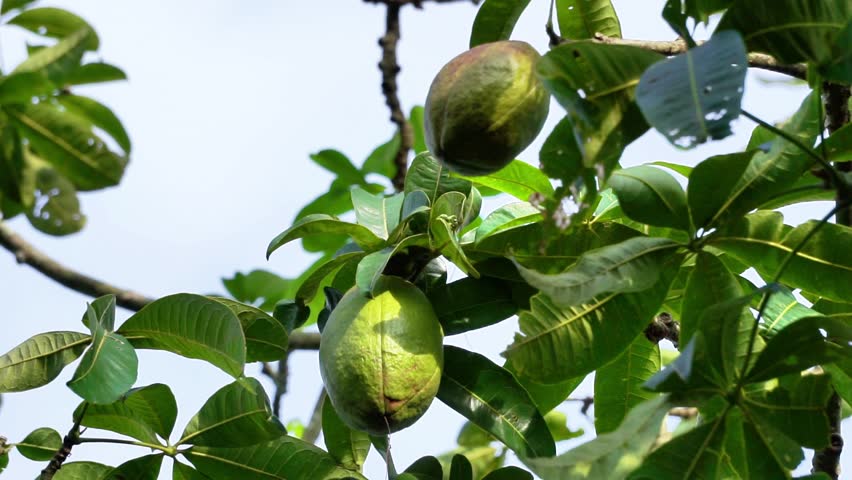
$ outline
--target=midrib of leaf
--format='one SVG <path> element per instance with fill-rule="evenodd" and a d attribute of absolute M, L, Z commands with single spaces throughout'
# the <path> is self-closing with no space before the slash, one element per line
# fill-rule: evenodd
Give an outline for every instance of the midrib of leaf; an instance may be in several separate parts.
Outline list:
<path fill-rule="evenodd" d="M 222 420 L 208 426 L 207 428 L 201 429 L 181 439 L 177 442 L 178 445 L 185 444 L 189 440 L 201 434 L 206 433 L 213 429 L 247 416 L 253 415 L 257 413 L 264 413 L 267 411 L 261 407 L 257 409 L 248 411 Z"/>
<path fill-rule="evenodd" d="M 45 353 L 40 353 L 34 356 L 22 358 L 21 360 L 6 364 L 0 365 L 0 369 L 12 367 L 28 362 L 32 361 L 62 352 L 62 351 L 67 350 L 82 344 L 85 344 L 91 341 L 91 337 L 87 335 L 87 337 L 66 345 L 61 348 Z"/>
<path fill-rule="evenodd" d="M 80 160 L 103 178 L 112 181 L 112 178 L 104 175 L 101 175 L 96 161 L 79 151 L 63 139 L 54 135 L 50 131 L 45 129 L 38 123 L 24 113 L 15 111 L 10 109 L 7 113 L 13 115 L 20 121 L 36 131 L 41 135 L 64 150 L 70 155 Z"/>
<path fill-rule="evenodd" d="M 791 254 L 793 249 L 785 245 L 770 241 L 746 237 L 717 237 L 715 239 L 741 242 L 746 243 L 752 243 L 770 246 Z M 837 264 L 831 263 L 819 258 L 811 256 L 800 250 L 796 254 L 796 256 L 819 264 L 842 269 L 852 271 L 852 267 L 848 267 L 841 264 Z"/>
<path fill-rule="evenodd" d="M 820 412 L 824 410 L 824 408 L 820 406 L 804 406 L 788 405 L 782 406 L 762 403 L 750 397 L 744 396 L 744 402 L 769 410 L 784 411 L 788 411 L 792 410 L 797 411 L 806 411 Z"/>
<path fill-rule="evenodd" d="M 131 335 L 126 336 L 122 334 L 128 341 L 132 339 L 144 339 L 158 341 L 150 336 L 150 334 L 156 334 L 169 337 L 175 337 L 180 341 L 205 348 L 221 354 L 227 358 L 228 358 L 227 352 L 210 346 L 210 345 L 203 343 L 191 338 L 181 336 L 178 334 L 164 331 L 143 329 L 136 328 L 138 329 L 131 329 L 130 332 L 137 332 L 143 335 L 130 336 Z M 143 334 L 149 334 L 148 336 Z"/>
<path fill-rule="evenodd" d="M 710 430 L 709 435 L 707 435 L 702 444 L 693 457 L 691 462 L 685 473 L 684 479 L 688 479 L 692 478 L 691 475 L 697 466 L 699 460 L 707 449 L 710 442 L 714 438 L 716 431 L 725 419 L 727 415 L 727 411 L 718 417 Z M 716 456 L 721 459 L 719 455 Z"/>
<path fill-rule="evenodd" d="M 648 182 L 644 179 L 640 177 L 622 171 L 617 173 L 617 175 L 624 177 L 630 178 L 637 181 L 641 183 L 647 187 L 656 194 L 659 199 L 663 202 L 669 211 L 673 214 L 675 213 L 674 207 L 670 204 L 665 196 L 661 192 L 657 190 L 653 184 Z"/>
<path fill-rule="evenodd" d="M 197 456 L 206 458 L 243 469 L 254 473 L 263 475 L 276 480 L 287 480 L 286 477 L 278 476 L 256 468 L 217 456 L 211 455 L 196 451 L 191 451 L 191 454 Z"/>
<path fill-rule="evenodd" d="M 773 448 L 769 446 L 770 444 L 767 440 L 766 436 L 762 430 L 760 424 L 756 422 L 751 413 L 747 408 L 741 408 L 741 413 L 742 411 L 744 417 L 752 424 L 754 429 L 763 441 L 766 448 L 770 453 L 773 457 L 777 465 L 783 465 L 786 463 L 777 456 Z"/>
<path fill-rule="evenodd" d="M 507 425 L 520 437 L 523 442 L 532 452 L 537 453 L 536 451 L 528 441 L 523 433 L 516 428 L 515 425 L 508 421 L 502 413 L 495 409 L 487 402 L 475 393 L 449 375 L 444 375 L 445 378 L 450 380 L 473 397 L 479 401 L 489 410 L 499 418 L 501 422 Z"/>
<path fill-rule="evenodd" d="M 626 82 L 595 93 L 586 97 L 586 100 L 593 100 L 607 96 L 611 94 L 618 93 L 629 88 L 637 86 L 640 80 L 639 78 L 635 78 Z"/>
<path fill-rule="evenodd" d="M 794 298 L 792 301 L 785 306 L 777 316 L 775 320 L 767 325 L 767 328 L 771 330 L 774 326 L 782 320 L 786 314 L 794 308 L 798 303 Z"/>
<path fill-rule="evenodd" d="M 699 124 L 703 135 L 705 138 L 707 135 L 707 128 L 702 114 L 703 110 L 700 103 L 699 95 L 697 90 L 695 69 L 693 56 L 692 52 L 688 51 L 685 53 L 685 57 L 688 68 L 688 74 L 693 103 L 695 107 L 696 115 Z"/>
<path fill-rule="evenodd" d="M 92 348 L 94 353 L 93 358 L 88 368 L 75 380 L 70 381 L 69 385 L 80 382 L 91 373 L 103 349 L 103 346 L 108 338 L 108 334 L 104 333 L 101 338 L 101 340 L 98 345 L 93 345 Z"/>
<path fill-rule="evenodd" d="M 514 343 L 507 348 L 505 352 L 507 353 L 551 333 L 580 319 L 581 319 L 604 305 L 619 294 L 615 293 L 601 299 L 598 303 L 592 304 L 588 304 L 584 310 L 573 316 L 564 320 L 545 330 L 534 335 L 527 335 L 522 341 Z M 545 306 L 550 310 L 553 311 L 549 304 Z M 558 313 L 563 313 L 562 309 L 558 309 Z"/>

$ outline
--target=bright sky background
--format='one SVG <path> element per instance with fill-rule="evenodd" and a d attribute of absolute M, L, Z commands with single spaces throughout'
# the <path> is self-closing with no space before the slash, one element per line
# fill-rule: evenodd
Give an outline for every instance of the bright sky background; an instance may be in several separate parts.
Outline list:
<path fill-rule="evenodd" d="M 58 239 L 34 231 L 23 218 L 9 223 L 27 239 L 68 266 L 155 297 L 181 292 L 224 293 L 220 278 L 262 267 L 284 276 L 295 276 L 313 260 L 294 244 L 278 251 L 268 263 L 263 257 L 270 238 L 289 226 L 299 207 L 326 191 L 332 176 L 308 160 L 308 154 L 326 148 L 340 149 L 359 165 L 372 149 L 394 134 L 380 89 L 378 38 L 384 31 L 384 7 L 355 0 L 334 2 L 206 1 L 201 0 L 129 2 L 93 0 L 52 0 L 42 5 L 65 7 L 92 22 L 101 37 L 101 58 L 126 70 L 131 81 L 79 89 L 111 106 L 124 122 L 134 143 L 133 157 L 121 187 L 80 196 L 90 222 L 80 234 Z M 422 12 L 407 6 L 402 13 L 400 96 L 405 110 L 424 102 L 432 77 L 449 59 L 466 49 L 475 8 L 467 3 L 437 5 L 427 1 Z M 55 330 L 82 330 L 79 320 L 89 299 L 58 285 L 27 267 L 18 267 L 10 255 L 0 252 L 0 303 L 3 307 L 0 352 L 5 352 L 34 334 Z M 178 399 L 179 413 L 173 441 L 207 397 L 231 379 L 208 364 L 160 352 L 140 351 L 139 385 L 169 383 Z M 16 442 L 37 427 L 48 426 L 67 433 L 78 399 L 64 384 L 73 373 L 73 365 L 50 385 L 34 391 L 4 395 L 0 416 L 0 434 Z M 423 455 L 441 453 L 452 448 L 464 419 L 437 400 L 422 421 L 392 437 L 394 459 L 401 468 Z M 673 149 L 654 131 L 630 146 L 624 158 L 626 166 L 660 159 L 692 165 L 709 156 L 742 148 L 754 124 L 744 119 L 737 122 L 734 137 L 686 153 Z M 770 121 L 782 120 L 797 109 L 806 89 L 762 82 L 779 76 L 751 72 L 746 90 L 745 108 Z M 321 386 L 315 352 L 296 352 L 291 359 L 290 392 L 283 401 L 282 420 L 307 420 Z M 676 35 L 658 18 L 664 1 L 614 0 L 626 38 L 671 39 Z M 502 364 L 499 352 L 510 343 L 517 322 L 509 321 L 447 341 L 482 353 Z M 548 48 L 544 28 L 549 0 L 533 0 L 514 34 L 544 52 Z M 149 452 L 130 446 L 85 445 L 76 447 L 71 460 L 91 460 L 113 465 Z M 10 69 L 25 56 L 24 36 L 16 26 L 0 28 L 4 71 Z M 44 467 L 14 453 L 4 478 L 31 478 Z M 537 165 L 537 148 L 564 112 L 556 102 L 540 139 L 520 157 Z M 787 214 L 788 224 L 822 216 L 828 207 L 814 203 Z M 572 427 L 594 431 L 592 422 L 578 414 L 576 404 L 564 404 Z M 384 464 L 373 452 L 364 471 L 371 478 L 384 479 Z M 170 461 L 165 462 L 160 478 L 171 478 Z M 574 396 L 591 394 L 588 381 Z M 249 365 L 246 374 L 257 375 L 257 365 Z M 848 467 L 852 454 L 847 448 L 843 461 Z"/>

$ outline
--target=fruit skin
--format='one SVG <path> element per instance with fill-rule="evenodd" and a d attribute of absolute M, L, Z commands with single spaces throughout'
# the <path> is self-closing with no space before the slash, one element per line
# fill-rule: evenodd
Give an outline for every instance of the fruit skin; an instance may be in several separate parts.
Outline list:
<path fill-rule="evenodd" d="M 438 391 L 443 365 L 443 335 L 441 326 L 428 299 L 417 287 L 399 277 L 383 276 L 378 280 L 371 299 L 355 287 L 345 294 L 332 312 L 323 331 L 319 354 L 321 374 L 330 400 L 341 419 L 350 427 L 376 435 L 392 433 L 413 424 L 428 408 Z"/>
<path fill-rule="evenodd" d="M 550 100 L 549 94 L 535 72 L 535 66 L 540 56 L 536 50 L 524 41 L 500 41 L 480 45 L 454 58 L 439 71 L 430 88 L 425 107 L 425 126 L 426 144 L 431 153 L 449 168 L 464 175 L 484 175 L 496 172 L 508 164 L 535 139 L 543 126 L 548 113 Z"/>

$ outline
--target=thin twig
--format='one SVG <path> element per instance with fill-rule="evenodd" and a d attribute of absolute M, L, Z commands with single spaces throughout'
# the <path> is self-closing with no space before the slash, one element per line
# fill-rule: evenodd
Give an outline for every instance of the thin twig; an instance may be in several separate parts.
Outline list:
<path fill-rule="evenodd" d="M 138 311 L 154 300 L 134 291 L 120 288 L 106 282 L 76 271 L 59 263 L 45 254 L 29 243 L 2 222 L 0 222 L 0 246 L 12 253 L 19 264 L 26 264 L 58 283 L 80 293 L 96 298 L 104 295 L 111 294 L 115 295 L 117 304 L 122 307 L 132 311 Z M 319 346 L 319 334 L 299 332 L 293 332 L 290 336 L 289 349 L 317 350 Z"/>
<path fill-rule="evenodd" d="M 671 56 L 683 53 L 687 51 L 687 44 L 683 39 L 679 39 L 671 41 L 659 41 L 624 39 L 608 36 L 601 33 L 597 33 L 593 36 L 595 41 L 606 44 L 632 46 Z M 751 67 L 758 68 L 788 75 L 789 76 L 805 80 L 807 72 L 807 67 L 803 64 L 783 64 L 773 57 L 769 55 L 760 53 L 748 53 L 748 60 Z M 570 42 L 570 40 L 564 40 L 563 42 Z"/>
<path fill-rule="evenodd" d="M 322 408 L 327 396 L 325 389 L 322 389 L 313 409 L 311 416 L 307 425 L 304 430 L 302 438 L 305 441 L 312 444 L 315 443 L 319 436 L 322 429 Z"/>
<path fill-rule="evenodd" d="M 79 444 L 80 432 L 80 427 L 89 405 L 85 402 L 79 416 L 76 418 L 72 427 L 64 438 L 62 445 L 46 467 L 41 471 L 40 480 L 51 480 L 62 466 L 70 455 L 73 446 Z"/>
<path fill-rule="evenodd" d="M 382 75 L 382 82 L 381 87 L 391 114 L 390 119 L 397 127 L 400 140 L 400 145 L 394 160 L 396 171 L 392 183 L 397 191 L 403 191 L 407 168 L 408 154 L 414 144 L 413 130 L 401 108 L 400 100 L 397 94 L 397 82 L 396 78 L 401 69 L 397 61 L 396 51 L 398 42 L 401 36 L 399 24 L 401 4 L 393 2 L 387 4 L 386 27 L 386 32 L 379 40 L 379 44 L 382 48 L 382 59 L 378 65 Z"/>

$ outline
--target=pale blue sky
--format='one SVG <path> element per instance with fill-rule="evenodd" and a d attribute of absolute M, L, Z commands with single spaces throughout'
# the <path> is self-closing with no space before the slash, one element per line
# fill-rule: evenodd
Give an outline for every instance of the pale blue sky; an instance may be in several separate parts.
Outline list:
<path fill-rule="evenodd" d="M 309 161 L 308 154 L 324 148 L 338 148 L 359 164 L 374 147 L 388 139 L 394 131 L 379 86 L 377 39 L 384 30 L 384 8 L 359 1 L 311 2 L 156 0 L 145 2 L 82 0 L 53 0 L 42 4 L 67 8 L 92 22 L 101 37 L 100 57 L 125 69 L 131 81 L 78 90 L 106 102 L 123 119 L 135 145 L 132 160 L 121 187 L 80 196 L 89 221 L 83 232 L 66 238 L 52 238 L 34 231 L 23 219 L 12 220 L 11 226 L 60 261 L 88 273 L 153 296 L 182 292 L 223 292 L 219 278 L 263 267 L 285 276 L 295 275 L 312 260 L 294 244 L 278 251 L 268 263 L 263 256 L 270 238 L 289 225 L 299 207 L 325 191 L 332 177 Z M 475 8 L 467 3 L 437 5 L 427 2 L 423 11 L 405 7 L 402 16 L 400 95 L 405 110 L 424 101 L 432 77 L 445 62 L 466 48 Z M 17 266 L 9 254 L 0 253 L 0 304 L 4 305 L 0 353 L 41 331 L 78 329 L 87 298 L 53 283 L 31 269 Z M 138 386 L 158 382 L 172 386 L 180 408 L 175 436 L 210 394 L 231 380 L 210 365 L 159 352 L 141 351 Z M 31 392 L 4 395 L 0 414 L 0 434 L 15 442 L 37 427 L 48 426 L 65 433 L 78 398 L 64 386 L 74 368 L 70 368 L 50 385 Z M 438 454 L 452 447 L 463 418 L 437 401 L 421 422 L 393 436 L 395 463 L 403 467 L 424 454 Z M 693 164 L 713 154 L 736 150 L 746 143 L 752 124 L 740 119 L 731 138 L 684 153 L 671 147 L 654 131 L 629 148 L 623 162 L 630 165 L 656 160 Z M 321 385 L 315 352 L 296 352 L 291 359 L 290 391 L 283 401 L 282 420 L 307 419 Z M 795 110 L 806 92 L 802 87 L 766 86 L 756 78 L 777 78 L 768 73 L 750 74 L 744 107 L 768 120 L 783 119 Z M 626 38 L 672 39 L 676 37 L 658 17 L 664 1 L 615 0 Z M 517 322 L 508 321 L 485 330 L 450 338 L 450 342 L 485 354 L 502 364 L 499 353 L 510 341 Z M 527 41 L 544 53 L 548 45 L 543 26 L 550 0 L 532 0 L 513 37 Z M 92 460 L 114 465 L 148 452 L 135 447 L 88 445 L 75 447 L 72 460 Z M 0 35 L 4 70 L 24 58 L 24 36 L 17 28 L 3 26 Z M 14 454 L 4 478 L 32 478 L 43 466 Z M 538 146 L 563 112 L 555 102 L 541 138 L 520 157 L 536 164 Z M 788 223 L 823 215 L 827 207 L 814 204 L 788 215 Z M 383 462 L 372 452 L 365 471 L 370 478 L 384 478 Z M 592 431 L 593 425 L 568 403 L 571 426 Z M 160 478 L 172 478 L 167 460 Z M 248 366 L 247 373 L 256 374 L 257 366 Z M 589 394 L 588 384 L 576 396 Z"/>

